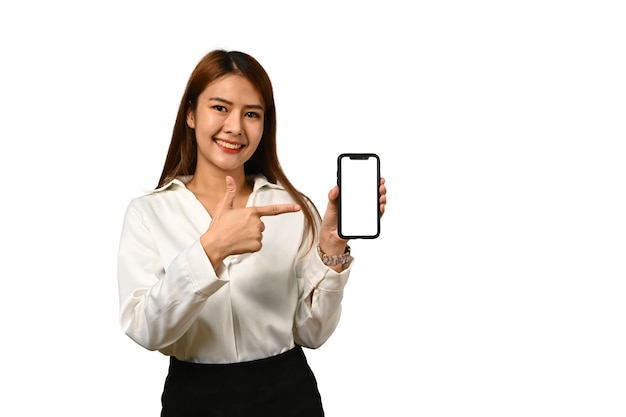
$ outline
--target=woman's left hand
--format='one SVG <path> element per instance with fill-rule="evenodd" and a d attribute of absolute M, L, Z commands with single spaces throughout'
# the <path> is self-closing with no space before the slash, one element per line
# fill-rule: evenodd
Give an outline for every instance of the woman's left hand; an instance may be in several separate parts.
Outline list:
<path fill-rule="evenodd" d="M 339 237 L 338 232 L 338 206 L 339 186 L 334 186 L 328 194 L 328 203 L 327 208 L 322 220 L 320 235 L 320 246 L 323 252 L 330 255 L 340 255 L 344 253 L 348 241 Z M 387 201 L 386 192 L 385 179 L 381 177 L 379 189 L 380 197 L 379 201 L 380 205 L 380 217 L 384 214 Z"/>

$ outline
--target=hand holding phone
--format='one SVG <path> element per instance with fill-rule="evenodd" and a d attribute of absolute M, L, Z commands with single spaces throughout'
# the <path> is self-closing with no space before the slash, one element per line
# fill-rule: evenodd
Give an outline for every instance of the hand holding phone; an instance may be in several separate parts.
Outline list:
<path fill-rule="evenodd" d="M 338 235 L 344 239 L 354 239 L 358 238 L 367 239 L 377 238 L 380 233 L 380 159 L 375 153 L 345 153 L 338 156 L 337 181 L 339 187 L 338 212 Z"/>

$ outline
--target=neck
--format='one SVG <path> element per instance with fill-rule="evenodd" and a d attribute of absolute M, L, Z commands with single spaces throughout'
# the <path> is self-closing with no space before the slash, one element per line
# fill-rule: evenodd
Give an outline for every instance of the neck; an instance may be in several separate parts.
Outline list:
<path fill-rule="evenodd" d="M 246 182 L 245 174 L 243 170 L 228 172 L 210 173 L 212 172 L 198 172 L 198 169 L 196 172 L 186 185 L 188 189 L 197 195 L 207 196 L 211 196 L 214 198 L 220 198 L 226 193 L 226 175 L 230 176 L 236 181 L 237 193 L 238 196 L 250 194 L 252 186 Z"/>

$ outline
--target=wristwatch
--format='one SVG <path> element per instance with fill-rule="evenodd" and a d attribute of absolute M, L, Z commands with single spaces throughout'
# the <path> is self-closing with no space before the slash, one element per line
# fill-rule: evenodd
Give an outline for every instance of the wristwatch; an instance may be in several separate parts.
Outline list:
<path fill-rule="evenodd" d="M 323 263 L 328 266 L 344 265 L 347 264 L 353 260 L 353 258 L 350 253 L 351 253 L 351 249 L 349 245 L 346 245 L 345 252 L 341 255 L 328 255 L 324 253 L 318 244 L 318 249 L 320 257 Z"/>

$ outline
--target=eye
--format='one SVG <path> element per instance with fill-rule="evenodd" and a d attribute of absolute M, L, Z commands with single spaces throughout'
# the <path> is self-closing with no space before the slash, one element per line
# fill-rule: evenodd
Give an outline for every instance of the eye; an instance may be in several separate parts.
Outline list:
<path fill-rule="evenodd" d="M 249 112 L 245 113 L 245 116 L 251 118 L 259 118 L 261 117 L 259 113 L 253 112 Z"/>
<path fill-rule="evenodd" d="M 221 105 L 214 105 L 212 108 L 220 112 L 225 112 L 227 111 L 226 107 L 225 107 Z"/>

